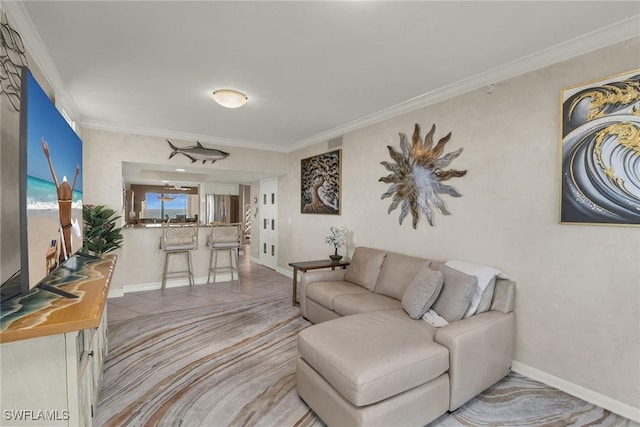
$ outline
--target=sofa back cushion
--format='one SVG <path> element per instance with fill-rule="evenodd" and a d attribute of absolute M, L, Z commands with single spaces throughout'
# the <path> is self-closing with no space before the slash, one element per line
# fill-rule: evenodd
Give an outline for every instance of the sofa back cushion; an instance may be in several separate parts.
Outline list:
<path fill-rule="evenodd" d="M 441 268 L 445 263 L 445 261 L 440 260 L 436 260 L 432 259 L 429 266 L 430 266 L 431 269 L 436 270 L 440 270 Z"/>
<path fill-rule="evenodd" d="M 491 310 L 500 311 L 504 313 L 508 313 L 514 311 L 515 299 L 515 282 L 511 280 L 507 280 L 498 278 L 495 284 L 495 292 L 491 306 Z"/>
<path fill-rule="evenodd" d="M 374 291 L 380 270 L 387 253 L 377 249 L 362 247 L 356 247 L 344 277 L 345 281 L 350 282 L 365 288 L 370 291 Z"/>
<path fill-rule="evenodd" d="M 385 259 L 375 287 L 375 292 L 379 294 L 402 300 L 404 293 L 409 285 L 423 268 L 428 268 L 430 264 L 430 260 L 394 253 L 389 253 Z"/>

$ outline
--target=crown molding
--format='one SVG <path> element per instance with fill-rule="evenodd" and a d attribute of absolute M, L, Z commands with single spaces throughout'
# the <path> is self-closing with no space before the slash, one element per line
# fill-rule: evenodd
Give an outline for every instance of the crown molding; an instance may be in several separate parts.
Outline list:
<path fill-rule="evenodd" d="M 345 134 L 376 123 L 470 92 L 498 82 L 537 70 L 610 45 L 636 37 L 640 37 L 640 15 L 635 15 L 626 19 L 584 35 L 500 66 L 398 104 L 302 140 L 293 145 L 289 151 L 292 152 Z"/>
<path fill-rule="evenodd" d="M 56 105 L 62 108 L 72 120 L 77 121 L 81 118 L 79 111 L 72 97 L 68 91 L 55 65 L 26 10 L 22 1 L 5 1 L 0 4 L 7 14 L 8 18 L 20 35 L 30 57 L 41 71 L 48 83 L 52 88 L 55 94 Z"/>
<path fill-rule="evenodd" d="M 26 11 L 22 1 L 0 2 L 9 18 L 20 34 L 31 56 L 43 73 L 56 93 L 56 101 L 72 119 L 78 121 L 81 127 L 116 132 L 203 142 L 219 145 L 288 153 L 331 139 L 362 128 L 469 92 L 514 77 L 620 42 L 640 36 L 640 15 L 634 15 L 626 19 L 584 35 L 500 66 L 379 111 L 301 140 L 287 147 L 251 141 L 237 140 L 197 134 L 90 120 L 83 120 L 56 67 Z"/>
<path fill-rule="evenodd" d="M 263 143 L 251 141 L 217 137 L 213 136 L 192 133 L 130 125 L 125 125 L 117 123 L 91 120 L 83 120 L 79 124 L 82 129 L 91 129 L 130 134 L 155 137 L 164 138 L 171 138 L 184 141 L 197 141 L 220 146 L 251 149 L 286 153 L 291 151 L 286 147 L 275 145 L 268 145 Z"/>

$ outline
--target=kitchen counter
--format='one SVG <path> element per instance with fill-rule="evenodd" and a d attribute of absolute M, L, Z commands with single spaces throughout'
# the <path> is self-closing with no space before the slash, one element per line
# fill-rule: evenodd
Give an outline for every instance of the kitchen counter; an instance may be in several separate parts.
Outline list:
<path fill-rule="evenodd" d="M 151 228 L 156 229 L 162 227 L 162 222 L 152 223 L 132 224 L 127 224 L 122 227 L 125 229 L 142 229 Z M 196 224 L 192 222 L 170 222 L 169 225 L 171 227 L 182 227 L 193 226 Z M 212 224 L 197 223 L 199 228 L 208 228 L 212 226 Z M 227 225 L 225 224 L 214 224 L 217 225 Z"/>

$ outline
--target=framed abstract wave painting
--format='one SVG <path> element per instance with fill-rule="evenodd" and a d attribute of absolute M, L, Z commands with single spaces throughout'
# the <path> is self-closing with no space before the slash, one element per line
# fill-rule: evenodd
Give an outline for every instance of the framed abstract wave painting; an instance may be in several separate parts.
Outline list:
<path fill-rule="evenodd" d="M 633 71 L 562 90 L 561 95 L 562 132 L 561 151 L 561 206 L 560 223 L 635 225 L 640 225 L 640 69 Z"/>

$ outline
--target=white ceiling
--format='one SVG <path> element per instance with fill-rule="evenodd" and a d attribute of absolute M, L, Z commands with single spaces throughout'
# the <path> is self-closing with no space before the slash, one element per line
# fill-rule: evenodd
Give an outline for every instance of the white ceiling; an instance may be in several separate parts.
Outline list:
<path fill-rule="evenodd" d="M 212 146 L 239 146 L 287 152 L 336 137 L 348 131 L 471 90 L 640 34 L 640 2 L 592 1 L 447 2 L 351 1 L 290 1 L 286 2 L 198 1 L 31 1 L 2 3 L 55 89 L 63 105 L 81 126 L 205 142 Z M 211 99 L 212 90 L 229 87 L 247 93 L 249 103 L 240 109 L 223 109 Z"/>

